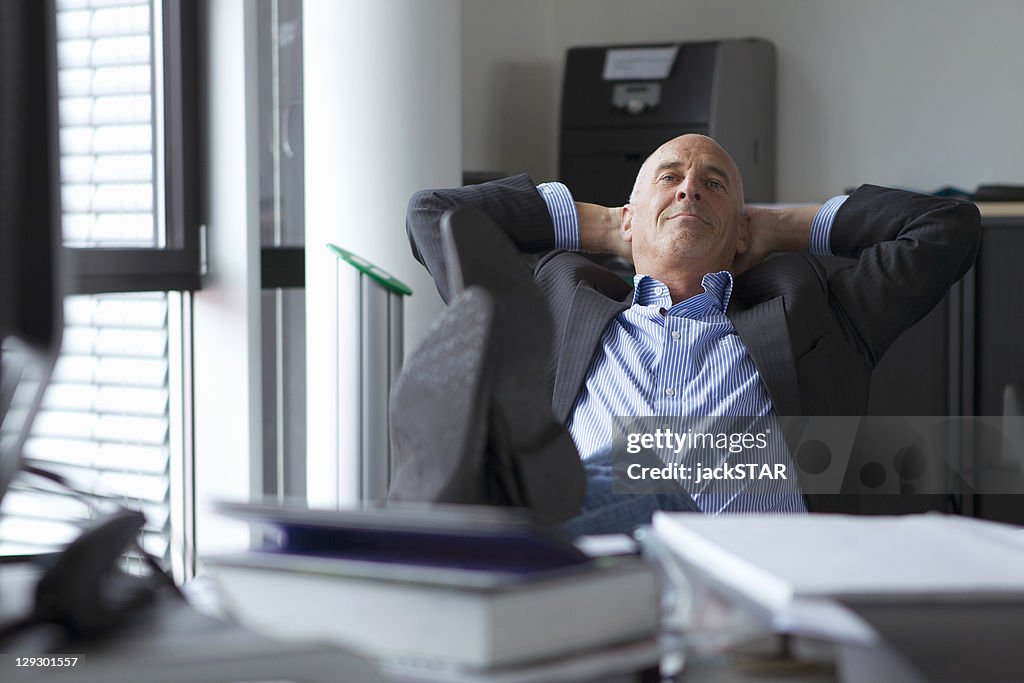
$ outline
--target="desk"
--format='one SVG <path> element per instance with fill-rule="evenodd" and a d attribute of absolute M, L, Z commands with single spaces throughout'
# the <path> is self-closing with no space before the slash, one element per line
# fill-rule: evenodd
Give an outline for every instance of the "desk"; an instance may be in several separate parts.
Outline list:
<path fill-rule="evenodd" d="M 474 683 L 550 683 L 556 680 L 617 683 L 659 681 L 659 676 L 649 665 L 653 652 L 650 645 L 628 646 L 619 651 L 580 655 L 571 661 L 485 676 L 454 673 L 446 675 L 387 668 L 382 672 L 342 648 L 320 644 L 279 642 L 201 613 L 168 592 L 150 608 L 140 611 L 124 628 L 104 640 L 56 648 L 55 654 L 82 656 L 71 677 L 67 670 L 14 668 L 14 658 L 47 651 L 40 643 L 48 634 L 0 645 L 0 680 L 35 683 L 73 680 L 77 683 L 177 683 L 229 681 L 291 681 L 310 683 L 345 681 L 407 683 L 431 682 Z M 1024 606 L 1006 606 L 994 632 L 981 632 L 976 624 L 993 624 L 989 611 L 978 622 L 977 606 L 921 606 L 908 609 L 889 605 L 856 610 L 929 678 L 1013 680 L 1019 672 L 1007 666 L 1006 654 L 1015 655 L 1024 641 Z M 780 650 L 777 636 L 768 636 L 724 655 L 689 658 L 681 675 L 673 679 L 682 683 L 829 683 L 848 679 L 843 668 L 810 664 L 781 667 L 771 664 L 771 655 Z M 1 615 L 8 616 L 13 608 L 26 605 L 33 572 L 0 564 Z M 858 651 L 859 666 L 881 664 L 892 652 Z M 902 680 L 921 680 L 913 672 Z M 968 660 L 960 656 L 969 650 L 974 656 Z"/>
<path fill-rule="evenodd" d="M 549 683 L 556 681 L 623 683 L 657 682 L 660 678 L 651 662 L 657 660 L 657 648 L 648 643 L 574 657 L 562 662 L 487 675 L 419 672 L 393 667 L 379 671 L 365 661 L 333 645 L 279 642 L 201 613 L 169 593 L 150 608 L 140 611 L 125 627 L 109 637 L 92 643 L 51 647 L 53 632 L 28 633 L 27 637 L 0 646 L 0 680 L 30 683 L 73 680 L 77 683 L 177 683 L 229 681 L 291 681 L 311 683 L 344 681 L 406 683 L 449 681 L 453 683 Z M 789 678 L 744 673 L 735 667 L 736 655 L 688 662 L 681 682 L 781 683 Z M 0 565 L 1 617 L 9 618 L 28 609 L 38 569 L 27 565 Z M 67 670 L 14 668 L 14 658 L 49 652 L 82 656 L 71 677 Z M 825 683 L 834 677 L 805 678 L 806 683 Z"/>
<path fill-rule="evenodd" d="M 159 596 L 154 604 L 135 613 L 122 628 L 107 637 L 90 642 L 59 645 L 53 630 L 46 628 L 31 630 L 0 647 L 0 679 L 20 683 L 42 683 L 73 680 L 78 683 L 214 683 L 221 681 L 293 681 L 300 683 L 372 682 L 385 680 L 368 662 L 335 646 L 278 642 L 198 612 L 171 591 Z M 27 607 L 38 571 L 30 566 L 0 565 L 0 594 L 3 598 L 3 615 L 9 619 L 15 609 Z M 15 657 L 35 656 L 48 651 L 61 655 L 79 655 L 80 659 L 72 672 L 66 669 L 15 668 Z"/>
<path fill-rule="evenodd" d="M 863 619 L 926 680 L 1017 681 L 1024 679 L 1024 658 L 1021 651 L 1024 644 L 1024 605 L 1007 600 L 981 598 L 970 602 L 938 604 L 933 602 L 913 604 L 861 604 L 851 608 Z"/>

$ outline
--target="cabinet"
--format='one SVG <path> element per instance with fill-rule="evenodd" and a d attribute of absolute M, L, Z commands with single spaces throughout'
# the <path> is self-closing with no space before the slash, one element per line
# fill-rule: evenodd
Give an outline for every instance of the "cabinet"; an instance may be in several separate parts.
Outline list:
<path fill-rule="evenodd" d="M 1024 524 L 1024 445 L 1020 437 L 1024 414 L 1021 403 L 1021 390 L 1024 385 L 1024 234 L 1024 204 L 983 209 L 983 238 L 981 250 L 974 270 L 973 295 L 964 310 L 964 330 L 973 338 L 960 389 L 964 398 L 965 414 L 984 416 L 1003 416 L 1001 434 L 981 434 L 975 439 L 974 460 L 976 471 L 977 491 L 966 501 L 972 514 L 985 518 Z"/>
<path fill-rule="evenodd" d="M 861 495 L 841 503 L 847 512 L 894 513 L 935 509 L 1024 524 L 1024 440 L 1019 438 L 1024 384 L 1024 204 L 982 204 L 982 245 L 975 265 L 930 314 L 907 331 L 890 349 L 875 370 L 868 414 L 878 416 L 965 416 L 972 419 L 953 421 L 946 444 L 949 462 L 945 495 Z M 895 454 L 881 450 L 872 454 L 884 467 L 891 467 Z"/>

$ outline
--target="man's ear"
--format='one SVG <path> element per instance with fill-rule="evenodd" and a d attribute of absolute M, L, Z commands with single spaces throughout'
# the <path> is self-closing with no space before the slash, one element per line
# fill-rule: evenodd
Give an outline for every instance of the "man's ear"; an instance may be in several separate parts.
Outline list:
<path fill-rule="evenodd" d="M 745 253 L 750 249 L 751 241 L 751 219 L 750 215 L 747 211 L 743 211 L 740 216 L 736 249 L 736 254 L 741 254 Z"/>
<path fill-rule="evenodd" d="M 627 242 L 631 242 L 632 238 L 632 211 L 630 203 L 621 207 L 620 225 L 622 239 Z"/>

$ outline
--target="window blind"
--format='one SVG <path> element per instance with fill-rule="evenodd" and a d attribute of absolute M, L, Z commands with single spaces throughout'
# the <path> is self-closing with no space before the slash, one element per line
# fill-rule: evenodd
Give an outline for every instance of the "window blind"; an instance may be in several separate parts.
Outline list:
<path fill-rule="evenodd" d="M 144 548 L 170 565 L 169 469 L 172 458 L 171 378 L 173 350 L 170 342 L 167 292 L 68 296 L 65 301 L 65 329 L 61 354 L 25 451 L 31 463 L 60 474 L 97 501 L 113 502 L 144 511 L 148 520 L 143 539 Z M 159 96 L 158 55 L 154 26 L 161 9 L 139 0 L 57 0 L 58 79 L 64 245 L 80 247 L 162 247 Z M 88 506 L 61 489 L 22 475 L 5 501 L 0 537 L 4 552 L 37 552 L 58 547 L 73 539 L 91 514 Z"/>
<path fill-rule="evenodd" d="M 153 20 L 156 14 L 148 2 L 136 0 L 58 0 L 57 24 L 63 226 L 66 246 L 160 246 L 155 207 L 156 131 Z"/>

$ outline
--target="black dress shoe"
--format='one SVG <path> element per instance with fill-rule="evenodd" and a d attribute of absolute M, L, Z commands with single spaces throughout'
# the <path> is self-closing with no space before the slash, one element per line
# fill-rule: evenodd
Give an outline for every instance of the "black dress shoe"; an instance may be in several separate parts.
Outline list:
<path fill-rule="evenodd" d="M 473 208 L 461 207 L 448 211 L 441 219 L 442 235 L 452 294 L 478 286 L 491 295 L 493 306 L 493 352 L 488 429 L 488 462 L 509 503 L 529 506 L 541 520 L 554 523 L 570 518 L 579 510 L 585 491 L 585 479 L 579 456 L 565 427 L 555 420 L 551 410 L 552 385 L 549 371 L 553 350 L 553 327 L 547 303 L 513 242 L 489 216 Z"/>
<path fill-rule="evenodd" d="M 418 348 L 410 355 L 392 389 L 390 401 L 390 416 L 393 468 L 388 500 L 482 504 L 489 503 L 483 481 L 486 475 L 485 454 L 493 347 L 492 340 L 493 307 L 490 295 L 480 288 L 469 288 L 459 294 L 433 323 Z"/>

